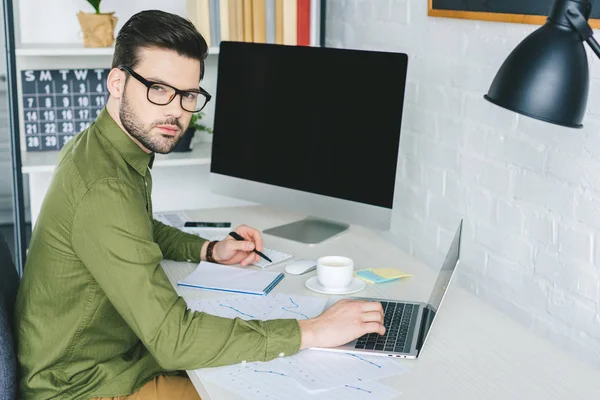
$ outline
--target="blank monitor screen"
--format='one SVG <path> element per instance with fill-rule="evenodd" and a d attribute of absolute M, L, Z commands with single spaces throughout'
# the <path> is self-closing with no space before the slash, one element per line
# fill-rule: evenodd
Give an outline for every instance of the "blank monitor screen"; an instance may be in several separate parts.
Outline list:
<path fill-rule="evenodd" d="M 229 42 L 221 42 L 218 72 L 211 172 L 228 176 L 385 208 L 392 209 L 408 57 L 404 54 L 340 49 Z"/>

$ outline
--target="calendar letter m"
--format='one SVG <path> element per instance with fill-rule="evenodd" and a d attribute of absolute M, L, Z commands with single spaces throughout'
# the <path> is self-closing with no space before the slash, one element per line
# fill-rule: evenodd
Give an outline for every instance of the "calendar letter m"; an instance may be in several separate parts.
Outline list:
<path fill-rule="evenodd" d="M 40 70 L 40 81 L 52 81 L 52 79 L 50 71 L 46 70 L 42 70 L 41 72 Z"/>

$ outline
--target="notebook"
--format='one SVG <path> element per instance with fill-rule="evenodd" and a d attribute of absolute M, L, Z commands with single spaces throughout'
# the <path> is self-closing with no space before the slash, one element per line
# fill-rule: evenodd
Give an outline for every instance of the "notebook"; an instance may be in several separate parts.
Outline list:
<path fill-rule="evenodd" d="M 183 286 L 211 290 L 266 296 L 283 278 L 285 274 L 268 271 L 259 271 L 243 268 L 233 267 L 202 261 L 194 271 L 183 280 L 178 281 L 178 285 Z"/>

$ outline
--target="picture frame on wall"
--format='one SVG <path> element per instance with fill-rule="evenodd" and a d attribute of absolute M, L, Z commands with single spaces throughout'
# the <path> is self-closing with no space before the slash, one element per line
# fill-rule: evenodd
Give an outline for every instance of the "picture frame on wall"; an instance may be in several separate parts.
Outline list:
<path fill-rule="evenodd" d="M 546 22 L 547 16 L 554 0 L 471 0 L 467 1 L 463 0 L 428 0 L 428 15 L 434 17 L 441 17 L 465 19 L 543 25 Z M 590 26 L 595 29 L 600 28 L 600 4 L 593 7 L 589 22 Z"/>

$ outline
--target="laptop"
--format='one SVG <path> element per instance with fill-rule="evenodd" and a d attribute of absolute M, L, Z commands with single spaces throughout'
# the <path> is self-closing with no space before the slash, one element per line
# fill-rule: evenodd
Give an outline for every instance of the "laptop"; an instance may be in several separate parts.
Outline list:
<path fill-rule="evenodd" d="M 336 302 L 343 298 L 362 300 L 380 301 L 384 309 L 384 324 L 387 333 L 383 336 L 374 333 L 370 333 L 342 346 L 331 348 L 314 348 L 315 350 L 336 351 L 405 358 L 416 359 L 422 350 L 429 331 L 438 312 L 447 289 L 459 261 L 460 245 L 463 221 L 461 220 L 446 256 L 432 291 L 428 303 L 369 298 L 347 297 L 331 297 L 325 307 L 327 309 Z"/>

